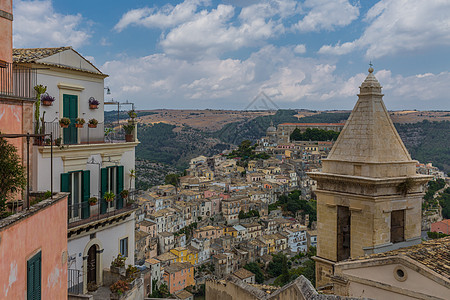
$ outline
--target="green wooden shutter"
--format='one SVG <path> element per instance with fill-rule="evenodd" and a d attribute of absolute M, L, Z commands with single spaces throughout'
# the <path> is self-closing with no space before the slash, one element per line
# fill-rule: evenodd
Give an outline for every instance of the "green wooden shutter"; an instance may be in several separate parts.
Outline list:
<path fill-rule="evenodd" d="M 108 171 L 107 168 L 101 168 L 101 188 L 100 201 L 101 209 L 100 211 L 102 214 L 107 212 L 107 203 L 104 199 L 103 196 L 107 190 Z"/>
<path fill-rule="evenodd" d="M 90 197 L 90 171 L 88 170 L 83 170 L 82 173 L 82 187 L 83 191 L 82 206 L 82 219 L 84 219 L 89 218 L 90 214 L 90 208 L 89 201 L 88 201 Z"/>
<path fill-rule="evenodd" d="M 75 126 L 76 120 L 78 117 L 78 97 L 74 95 L 71 95 L 69 99 L 70 104 L 69 107 L 69 113 L 70 117 L 69 117 L 71 122 L 69 126 L 69 128 L 71 132 L 70 138 L 71 140 L 71 144 L 77 144 L 78 142 L 78 130 Z"/>
<path fill-rule="evenodd" d="M 124 202 L 121 196 L 120 197 L 120 193 L 123 189 L 124 181 L 124 167 L 122 166 L 117 166 L 116 168 L 117 172 L 117 176 L 116 181 L 117 179 L 117 186 L 116 184 L 117 189 L 116 194 L 117 194 L 117 198 L 118 200 L 116 204 L 116 208 L 119 209 L 123 208 Z"/>
<path fill-rule="evenodd" d="M 70 117 L 70 109 L 69 111 L 70 105 L 70 95 L 63 94 L 63 117 L 71 118 Z M 63 131 L 63 140 L 64 144 L 70 144 L 71 139 L 70 138 L 70 128 L 64 128 Z"/>
<path fill-rule="evenodd" d="M 27 300 L 41 300 L 41 252 L 40 252 L 27 261 Z"/>
<path fill-rule="evenodd" d="M 63 192 L 68 192 L 70 193 L 68 197 L 68 218 L 70 219 L 72 215 L 71 196 L 71 174 L 69 173 L 61 173 L 60 178 L 61 176 L 60 188 L 61 186 L 60 191 Z"/>

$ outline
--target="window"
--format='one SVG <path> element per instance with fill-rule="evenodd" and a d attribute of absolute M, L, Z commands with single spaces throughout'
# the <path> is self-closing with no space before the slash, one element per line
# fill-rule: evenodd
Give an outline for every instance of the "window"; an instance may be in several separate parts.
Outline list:
<path fill-rule="evenodd" d="M 121 239 L 120 242 L 120 249 L 119 253 L 123 256 L 128 257 L 128 237 Z"/>
<path fill-rule="evenodd" d="M 73 220 L 84 219 L 89 218 L 90 210 L 88 200 L 90 196 L 90 170 L 83 170 L 81 171 L 77 171 L 66 173 L 61 173 L 61 192 L 69 192 L 70 194 L 68 200 L 68 216 L 69 220 Z"/>
<path fill-rule="evenodd" d="M 123 199 L 118 194 L 123 190 L 124 184 L 124 166 L 110 166 L 112 167 L 102 168 L 101 171 L 101 191 L 102 199 L 101 204 L 102 204 L 101 208 L 101 212 L 105 213 L 109 210 L 114 209 L 114 204 L 116 209 L 121 209 L 123 206 Z M 103 199 L 103 194 L 106 192 L 113 192 L 116 196 L 117 201 L 107 202 Z"/>
<path fill-rule="evenodd" d="M 27 300 L 41 300 L 41 252 L 37 253 L 37 254 L 27 261 Z"/>
<path fill-rule="evenodd" d="M 394 243 L 400 242 L 404 241 L 404 228 L 405 210 L 398 210 L 396 211 L 392 211 L 391 214 L 391 242 Z"/>

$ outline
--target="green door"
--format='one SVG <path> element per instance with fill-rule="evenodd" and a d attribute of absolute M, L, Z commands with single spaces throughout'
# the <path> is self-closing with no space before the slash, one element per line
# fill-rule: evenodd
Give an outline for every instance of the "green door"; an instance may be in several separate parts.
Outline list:
<path fill-rule="evenodd" d="M 64 128 L 63 130 L 64 144 L 77 144 L 78 140 L 78 136 L 77 135 L 78 131 L 75 125 L 76 120 L 78 117 L 78 97 L 75 95 L 71 95 L 63 94 L 63 117 L 66 117 L 70 119 L 70 124 L 68 128 Z"/>

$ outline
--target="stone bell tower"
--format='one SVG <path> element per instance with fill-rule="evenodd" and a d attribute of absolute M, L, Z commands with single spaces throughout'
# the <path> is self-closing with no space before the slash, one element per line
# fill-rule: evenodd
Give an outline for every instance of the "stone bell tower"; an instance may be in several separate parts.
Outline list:
<path fill-rule="evenodd" d="M 317 182 L 317 191 L 318 244 L 316 260 L 316 280 L 318 289 L 330 284 L 335 262 L 368 254 L 383 252 L 420 243 L 421 227 L 421 206 L 423 194 L 423 186 L 431 177 L 416 174 L 416 161 L 412 160 L 396 130 L 383 103 L 381 86 L 373 74 L 373 68 L 370 67 L 368 76 L 360 87 L 359 98 L 342 131 L 327 158 L 323 161 L 322 172 L 312 172 L 307 174 Z"/>

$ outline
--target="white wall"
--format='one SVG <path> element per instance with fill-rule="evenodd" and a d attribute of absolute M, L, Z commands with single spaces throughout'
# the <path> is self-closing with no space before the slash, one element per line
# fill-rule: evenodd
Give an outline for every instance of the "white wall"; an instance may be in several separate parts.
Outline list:
<path fill-rule="evenodd" d="M 90 234 L 96 232 L 96 237 L 101 243 L 101 249 L 104 249 L 102 256 L 102 262 L 101 271 L 104 268 L 109 268 L 112 261 L 118 254 L 120 250 L 120 239 L 128 236 L 128 257 L 126 261 L 126 265 L 130 264 L 134 266 L 135 240 L 134 235 L 135 219 L 134 212 L 127 220 L 126 222 L 101 230 L 88 232 L 89 234 L 78 238 L 72 239 L 68 241 L 68 251 L 69 261 L 68 268 L 71 269 L 83 270 L 83 253 L 88 250 L 86 247 L 90 240 Z M 72 258 L 76 259 L 71 263 Z"/>

